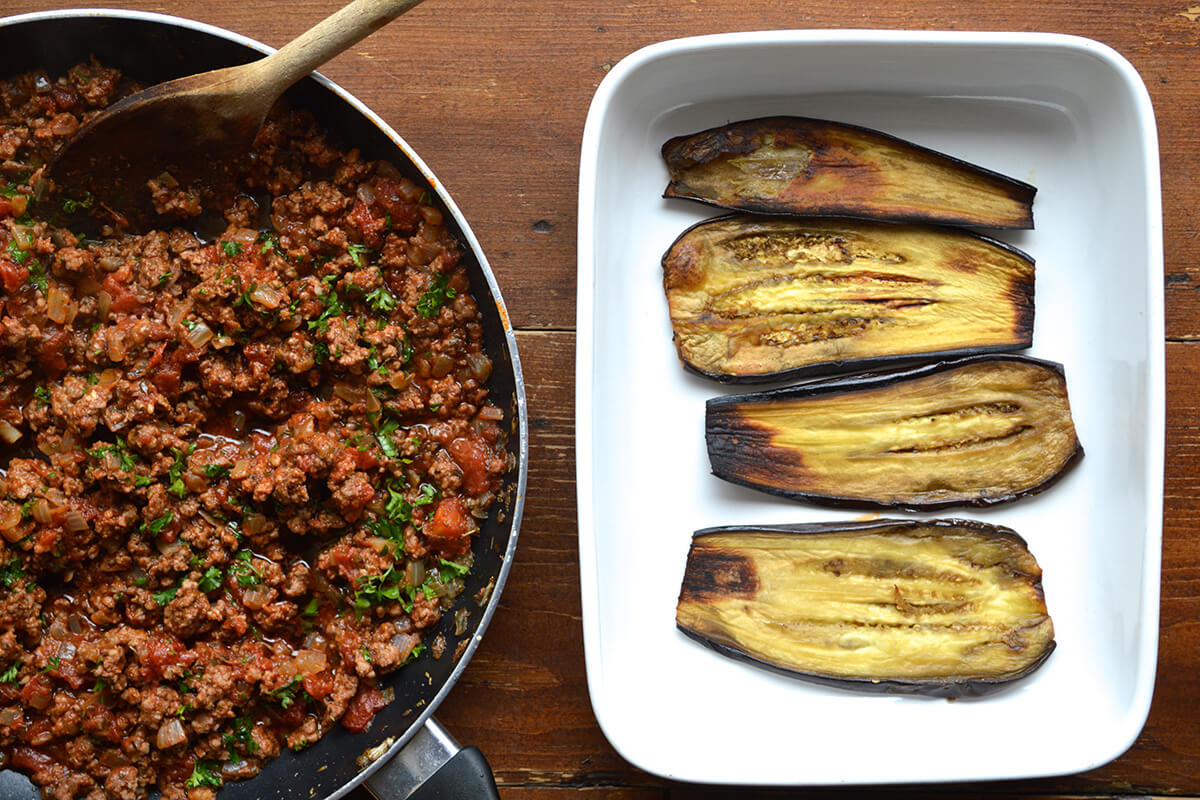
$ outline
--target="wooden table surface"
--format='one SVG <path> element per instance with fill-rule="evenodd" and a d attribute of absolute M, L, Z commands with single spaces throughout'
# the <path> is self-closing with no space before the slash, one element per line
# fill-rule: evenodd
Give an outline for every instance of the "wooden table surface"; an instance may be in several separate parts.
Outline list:
<path fill-rule="evenodd" d="M 460 741 L 478 745 L 490 760 L 505 799 L 544 800 L 572 797 L 632 799 L 754 797 L 759 793 L 669 783 L 629 765 L 608 744 L 593 717 L 586 686 L 580 613 L 573 448 L 576 205 L 579 149 L 585 115 L 595 89 L 612 65 L 645 44 L 675 37 L 731 31 L 800 28 L 887 28 L 1058 32 L 1092 37 L 1113 46 L 1135 65 L 1148 87 L 1159 119 L 1165 208 L 1167 400 L 1165 505 L 1159 666 L 1153 706 L 1144 731 L 1130 750 L 1112 763 L 1080 775 L 1016 783 L 923 787 L 885 793 L 889 796 L 1027 796 L 1200 795 L 1200 541 L 1194 520 L 1200 509 L 1200 257 L 1197 216 L 1200 178 L 1200 7 L 1195 0 L 813 0 L 431 0 L 322 68 L 324 73 L 361 99 L 403 134 L 447 186 L 471 222 L 499 279 L 515 326 L 528 385 L 532 438 L 528 499 L 518 554 L 498 612 L 479 651 L 437 716 Z M 340 5 L 339 0 L 262 0 L 245 4 L 223 0 L 140 0 L 110 5 L 189 16 L 279 46 Z M 4 0 L 0 13 L 18 13 L 46 8 L 39 0 Z M 806 797 L 865 795 L 867 791 L 803 791 Z M 77 7 L 102 5 L 104 0 L 57 3 Z"/>

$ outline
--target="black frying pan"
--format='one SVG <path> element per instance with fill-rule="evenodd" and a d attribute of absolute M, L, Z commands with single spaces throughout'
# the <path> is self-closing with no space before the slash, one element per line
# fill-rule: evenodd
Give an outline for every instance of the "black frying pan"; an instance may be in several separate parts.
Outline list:
<path fill-rule="evenodd" d="M 439 798 L 496 796 L 489 769 L 477 749 L 462 750 L 429 718 L 468 663 L 498 603 L 514 553 L 523 506 L 527 469 L 528 437 L 523 381 L 513 334 L 496 282 L 475 238 L 455 204 L 419 158 L 393 130 L 351 96 L 324 78 L 309 76 L 286 93 L 293 106 L 311 110 L 326 129 L 370 158 L 391 160 L 406 175 L 438 196 L 443 212 L 471 253 L 464 259 L 484 322 L 486 348 L 494 366 L 488 385 L 495 404 L 505 409 L 509 451 L 515 461 L 500 497 L 474 543 L 475 565 L 455 606 L 469 609 L 468 631 L 457 637 L 447 613 L 437 631 L 447 637 L 446 655 L 436 660 L 427 656 L 391 674 L 381 683 L 395 692 L 395 699 L 377 714 L 368 733 L 354 735 L 337 726 L 313 746 L 299 753 L 285 751 L 252 780 L 230 783 L 218 793 L 221 800 L 335 800 L 365 781 L 378 795 L 396 799 L 434 772 L 422 791 Z M 271 50 L 265 46 L 219 28 L 164 15 L 114 10 L 44 12 L 0 19 L 0 46 L 10 75 L 40 67 L 54 75 L 93 55 L 146 86 L 189 74 L 248 62 Z M 38 793 L 23 775 L 0 771 L 0 797 L 10 800 L 38 800 Z M 466 645 L 457 661 L 453 653 L 465 639 Z M 436 113 L 435 103 L 424 112 Z"/>

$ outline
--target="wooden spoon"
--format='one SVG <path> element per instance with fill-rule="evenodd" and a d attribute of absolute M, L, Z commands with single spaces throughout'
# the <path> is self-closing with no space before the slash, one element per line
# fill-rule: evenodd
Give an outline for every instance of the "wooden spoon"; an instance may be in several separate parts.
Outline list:
<path fill-rule="evenodd" d="M 410 9 L 423 0 L 355 0 L 269 56 L 249 64 L 206 72 L 162 83 L 121 100 L 86 122 L 47 168 L 39 187 L 38 214 L 91 234 L 148 229 L 161 212 L 184 218 L 199 210 L 155 208 L 149 182 L 153 179 L 158 187 L 186 186 L 219 187 L 236 162 L 246 158 L 270 108 L 286 89 L 320 65 Z"/>

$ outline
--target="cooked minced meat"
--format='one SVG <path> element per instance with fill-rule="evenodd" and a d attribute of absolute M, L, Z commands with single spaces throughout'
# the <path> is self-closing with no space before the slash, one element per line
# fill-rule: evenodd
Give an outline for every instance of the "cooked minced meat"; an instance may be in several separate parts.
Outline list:
<path fill-rule="evenodd" d="M 336 724 L 361 732 L 386 701 L 376 678 L 421 656 L 424 635 L 439 621 L 445 599 L 461 591 L 477 517 L 485 515 L 507 466 L 498 408 L 489 402 L 481 320 L 460 260 L 463 251 L 421 189 L 391 166 L 337 148 L 304 112 L 279 113 L 261 131 L 218 241 L 202 241 L 182 226 L 94 241 L 30 216 L 27 199 L 36 171 L 88 116 L 127 89 L 117 71 L 89 62 L 54 80 L 37 72 L 0 83 L 0 369 L 0 764 L 27 772 L 47 797 L 130 800 L 159 787 L 167 800 L 211 798 L 221 782 L 251 776 L 284 748 L 302 749 Z M 195 214 L 194 199 L 164 181 L 155 199 L 163 210 Z"/>

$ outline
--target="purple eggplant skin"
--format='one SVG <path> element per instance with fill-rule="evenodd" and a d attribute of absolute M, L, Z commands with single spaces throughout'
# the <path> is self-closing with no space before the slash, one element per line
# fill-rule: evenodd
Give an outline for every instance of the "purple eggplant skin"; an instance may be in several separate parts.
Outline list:
<path fill-rule="evenodd" d="M 846 217 L 994 228 L 1033 229 L 1032 207 L 1037 188 L 1022 181 L 874 129 L 833 121 L 791 116 L 774 116 L 740 121 L 673 138 L 662 145 L 662 155 L 671 177 L 663 196 L 695 200 L 715 207 L 763 214 Z"/>
<path fill-rule="evenodd" d="M 755 658 L 731 647 L 707 639 L 701 635 L 677 625 L 677 629 L 689 638 L 725 657 L 746 663 L 773 673 L 815 684 L 856 693 L 895 695 L 915 695 L 953 700 L 984 697 L 998 693 L 1035 671 L 1048 659 L 1057 646 L 1053 641 L 1035 664 L 1031 665 L 1027 672 L 1017 677 L 994 681 L 990 680 L 972 680 L 957 682 L 913 682 L 893 680 L 872 680 L 852 678 L 833 678 L 826 676 L 795 672 Z"/>
<path fill-rule="evenodd" d="M 803 455 L 772 446 L 771 433 L 743 424 L 737 412 L 739 405 L 789 398 L 818 397 L 886 388 L 974 365 L 1009 362 L 1039 367 L 1057 375 L 1065 387 L 1065 374 L 1062 364 L 1021 355 L 1002 354 L 974 356 L 904 368 L 814 379 L 791 386 L 747 394 L 728 395 L 710 399 L 706 405 L 706 443 L 713 475 L 725 481 L 789 499 L 829 507 L 855 509 L 891 509 L 922 512 L 961 506 L 985 507 L 1014 501 L 1039 494 L 1049 489 L 1070 472 L 1083 457 L 1084 449 L 1076 434 L 1070 452 L 1052 474 L 1035 484 L 1000 494 L 978 494 L 950 499 L 894 500 L 886 501 L 864 496 L 839 494 L 833 491 L 813 492 L 768 485 L 741 474 L 747 464 L 757 465 L 755 469 L 769 469 L 771 461 L 780 464 L 782 469 L 803 467 Z"/>
<path fill-rule="evenodd" d="M 1056 642 L 1052 638 L 1037 658 L 1018 674 L 997 678 L 972 677 L 955 680 L 901 680 L 885 678 L 832 677 L 824 674 L 798 671 L 766 661 L 689 629 L 677 621 L 677 629 L 686 636 L 721 655 L 790 678 L 857 693 L 917 695 L 936 698 L 959 699 L 989 696 L 1008 688 L 1038 670 L 1056 649 Z M 754 525 L 713 527 L 695 531 L 687 570 L 693 569 L 693 556 L 697 541 L 708 535 L 730 533 L 784 533 L 800 537 L 817 534 L 878 530 L 896 527 L 962 529 L 973 530 L 994 538 L 1006 540 L 1028 552 L 1027 542 L 1018 533 L 1007 527 L 970 520 L 949 518 L 920 521 L 895 519 L 862 520 L 784 525 Z M 758 589 L 756 576 L 744 570 L 735 576 L 736 584 L 728 581 L 734 565 L 722 566 L 724 580 L 719 590 L 739 592 L 752 596 Z M 1044 593 L 1039 572 L 1032 588 L 1044 607 Z M 688 596 L 686 573 L 680 595 L 680 605 Z"/>
<path fill-rule="evenodd" d="M 749 385 L 786 380 L 795 380 L 920 363 L 968 356 L 1011 352 L 1029 347 L 1032 342 L 1035 312 L 1034 295 L 1034 259 L 1022 250 L 1008 243 L 972 231 L 935 225 L 915 226 L 887 221 L 825 218 L 817 227 L 846 222 L 848 228 L 859 226 L 866 230 L 922 230 L 934 235 L 941 234 L 980 244 L 1012 257 L 1014 261 L 1028 263 L 1028 275 L 1013 274 L 1007 297 L 1014 312 L 1007 341 L 987 345 L 957 346 L 870 356 L 853 356 L 849 358 L 805 363 L 789 368 L 747 373 L 711 371 L 698 366 L 686 353 L 677 330 L 674 341 L 685 371 L 725 384 Z M 690 226 L 675 239 L 662 257 L 665 290 L 674 329 L 676 325 L 673 293 L 682 292 L 694 268 L 680 254 L 680 248 L 694 232 L 719 224 L 740 222 L 749 227 L 762 222 L 778 221 L 778 217 L 764 217 L 734 213 L 703 220 Z M 898 337 L 906 335 L 905 326 L 899 325 Z M 853 350 L 852 336 L 843 350 Z M 714 323 L 726 321 L 715 315 L 711 317 Z M 881 306 L 880 314 L 894 313 Z M 903 274 L 902 264 L 894 268 Z"/>

